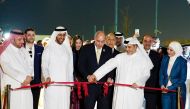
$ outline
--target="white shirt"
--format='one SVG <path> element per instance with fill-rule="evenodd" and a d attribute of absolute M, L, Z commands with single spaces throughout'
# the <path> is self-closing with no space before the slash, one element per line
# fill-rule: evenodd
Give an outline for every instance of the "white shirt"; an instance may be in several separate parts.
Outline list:
<path fill-rule="evenodd" d="M 167 72 L 169 80 L 168 78 L 168 80 L 167 87 L 172 85 L 172 82 L 170 80 L 170 76 L 173 65 L 177 57 L 175 56 L 172 57 L 171 56 L 169 60 Z"/>
<path fill-rule="evenodd" d="M 29 51 L 32 51 L 32 57 L 30 57 L 31 61 L 34 62 L 34 56 L 35 52 L 34 47 L 34 43 L 31 49 L 30 47 L 29 47 L 27 43 L 26 43 L 25 47 L 28 52 L 29 56 L 30 55 Z"/>
<path fill-rule="evenodd" d="M 99 63 L 100 58 L 102 50 L 102 48 L 98 49 L 95 45 L 96 59 L 97 57 L 97 63 Z"/>
<path fill-rule="evenodd" d="M 145 51 L 147 52 L 148 56 L 150 53 L 150 49 Z"/>

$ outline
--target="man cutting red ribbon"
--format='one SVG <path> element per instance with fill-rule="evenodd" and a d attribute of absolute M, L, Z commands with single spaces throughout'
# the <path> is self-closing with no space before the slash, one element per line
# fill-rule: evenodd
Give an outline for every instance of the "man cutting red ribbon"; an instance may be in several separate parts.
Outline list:
<path fill-rule="evenodd" d="M 117 67 L 116 78 L 116 83 L 132 84 L 131 87 L 127 87 L 115 86 L 114 92 L 114 96 L 112 104 L 112 109 L 141 109 L 143 104 L 144 94 L 144 89 L 140 89 L 140 86 L 144 86 L 147 80 L 150 75 L 150 70 L 152 69 L 153 65 L 150 59 L 146 53 L 142 46 L 139 42 L 136 37 L 130 37 L 132 38 L 127 38 L 125 42 L 126 50 L 128 52 L 120 54 L 106 62 L 106 63 L 97 70 L 89 77 L 89 81 L 92 82 L 100 79 L 110 71 Z"/>

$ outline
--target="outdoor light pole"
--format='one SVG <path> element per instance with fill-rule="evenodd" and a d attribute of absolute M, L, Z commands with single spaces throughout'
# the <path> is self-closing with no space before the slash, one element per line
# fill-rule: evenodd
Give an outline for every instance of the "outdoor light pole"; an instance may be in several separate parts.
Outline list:
<path fill-rule="evenodd" d="M 96 25 L 94 25 L 94 34 L 95 34 L 97 30 Z"/>
<path fill-rule="evenodd" d="M 158 0 L 156 0 L 155 15 L 155 27 L 154 34 L 155 32 L 155 37 L 157 37 L 158 33 Z"/>
<path fill-rule="evenodd" d="M 102 31 L 105 31 L 105 28 L 103 24 L 102 27 Z"/>
<path fill-rule="evenodd" d="M 115 0 L 115 24 L 114 25 L 115 29 L 114 29 L 116 33 L 118 30 L 118 0 Z"/>

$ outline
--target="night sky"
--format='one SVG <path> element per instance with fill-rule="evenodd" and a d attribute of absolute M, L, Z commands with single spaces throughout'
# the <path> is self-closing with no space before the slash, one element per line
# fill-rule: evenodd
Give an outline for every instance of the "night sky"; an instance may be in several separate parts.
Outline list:
<path fill-rule="evenodd" d="M 12 28 L 19 28 L 23 30 L 28 27 L 32 27 L 36 29 L 37 34 L 51 34 L 55 27 L 60 25 L 68 28 L 69 34 L 73 35 L 78 34 L 82 36 L 83 35 L 85 39 L 89 39 L 93 37 L 94 31 L 94 25 L 97 25 L 97 30 L 101 30 L 103 25 L 106 33 L 113 32 L 114 30 L 114 6 L 115 0 L 0 0 L 0 26 L 4 31 L 8 31 Z M 159 35 L 161 40 L 170 39 L 190 39 L 190 8 L 186 0 L 159 0 L 158 13 L 158 29 L 163 33 Z M 140 28 L 140 35 L 149 34 L 154 34 L 155 20 L 155 0 L 119 0 L 119 10 L 118 12 L 119 16 L 118 21 L 119 21 L 118 30 L 125 33 L 125 35 L 130 36 L 134 33 L 134 28 Z M 126 23 L 124 18 L 128 18 L 128 22 L 127 24 L 129 28 L 128 32 L 125 31 Z"/>

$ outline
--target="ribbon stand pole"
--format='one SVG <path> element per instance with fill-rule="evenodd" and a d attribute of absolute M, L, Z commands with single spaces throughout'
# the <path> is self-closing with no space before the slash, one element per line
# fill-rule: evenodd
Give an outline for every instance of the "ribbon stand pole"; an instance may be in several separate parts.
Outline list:
<path fill-rule="evenodd" d="M 181 91 L 180 87 L 178 87 L 177 92 L 177 105 L 178 109 L 181 109 L 180 102 L 180 91 L 181 93 L 180 89 Z"/>
<path fill-rule="evenodd" d="M 10 109 L 10 95 L 11 97 L 10 93 L 11 89 L 11 85 L 8 84 L 6 87 L 6 95 L 5 95 L 7 98 L 5 102 L 7 103 L 7 109 Z"/>

